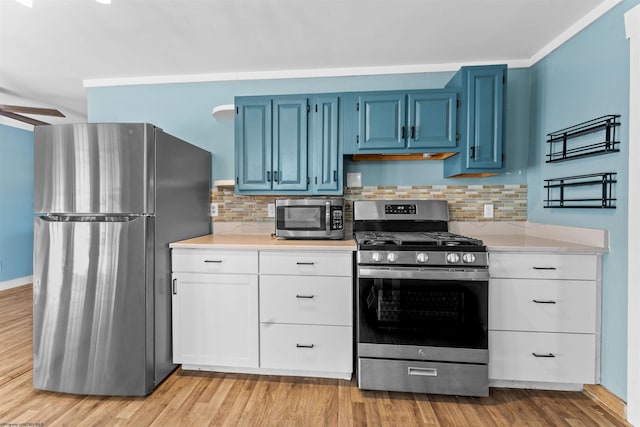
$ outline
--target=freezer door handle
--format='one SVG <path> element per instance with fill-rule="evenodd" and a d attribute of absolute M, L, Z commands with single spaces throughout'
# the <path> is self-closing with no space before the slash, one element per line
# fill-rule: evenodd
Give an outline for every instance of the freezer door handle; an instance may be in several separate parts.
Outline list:
<path fill-rule="evenodd" d="M 172 294 L 175 295 L 177 294 L 177 278 L 174 278 L 172 281 Z"/>

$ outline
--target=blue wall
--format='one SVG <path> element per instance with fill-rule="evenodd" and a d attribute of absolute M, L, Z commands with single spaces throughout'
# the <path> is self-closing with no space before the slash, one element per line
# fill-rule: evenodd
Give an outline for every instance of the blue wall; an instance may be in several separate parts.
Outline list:
<path fill-rule="evenodd" d="M 210 114 L 214 106 L 234 103 L 234 96 L 314 93 L 377 90 L 442 88 L 452 76 L 452 72 L 394 75 L 267 80 L 146 85 L 88 88 L 88 117 L 90 122 L 150 122 L 172 134 L 212 152 L 212 179 L 234 179 L 234 158 L 233 149 L 234 128 L 233 121 L 215 121 Z M 507 164 L 508 174 L 482 181 L 487 184 L 526 184 L 526 155 L 528 138 L 530 74 L 528 69 L 509 70 L 507 94 L 507 112 L 510 118 L 507 124 Z M 361 172 L 363 185 L 419 185 L 480 183 L 476 180 L 443 179 L 442 161 L 378 162 L 363 162 L 353 163 L 345 157 L 345 172 Z"/>
<path fill-rule="evenodd" d="M 627 219 L 628 162 L 629 84 L 629 45 L 625 35 L 623 13 L 640 2 L 627 0 L 594 23 L 531 68 L 532 87 L 531 134 L 528 175 L 528 219 L 535 222 L 605 229 L 609 230 L 611 251 L 603 257 L 602 325 L 602 348 L 601 371 L 602 384 L 618 396 L 626 399 L 627 369 Z M 606 114 L 622 114 L 619 132 L 620 153 L 546 165 L 544 155 L 548 153 L 545 134 Z M 543 200 L 546 196 L 543 190 L 543 179 L 593 173 L 598 172 L 617 172 L 617 210 L 593 209 L 543 209 Z"/>
<path fill-rule="evenodd" d="M 2 265 L 0 272 L 0 282 L 32 275 L 33 231 L 33 132 L 3 125 L 0 125 L 0 258 Z"/>

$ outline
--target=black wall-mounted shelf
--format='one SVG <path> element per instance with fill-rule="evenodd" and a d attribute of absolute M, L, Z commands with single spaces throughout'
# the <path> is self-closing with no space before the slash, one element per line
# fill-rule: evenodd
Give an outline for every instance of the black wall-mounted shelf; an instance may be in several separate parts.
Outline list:
<path fill-rule="evenodd" d="M 621 142 L 616 140 L 616 130 L 620 123 L 619 121 L 620 115 L 606 115 L 563 129 L 548 134 L 549 152 L 546 156 L 547 158 L 546 163 L 559 162 L 574 159 L 606 154 L 620 151 L 618 146 Z M 570 144 L 570 140 L 582 136 L 600 131 L 604 131 L 604 141 L 599 141 L 595 143 L 579 144 L 581 143 Z"/>
<path fill-rule="evenodd" d="M 613 191 L 613 186 L 617 181 L 615 172 L 605 172 L 592 174 L 550 179 L 546 179 L 544 188 L 547 189 L 547 197 L 544 208 L 595 208 L 616 209 L 615 205 L 616 199 L 612 197 Z M 588 195 L 581 195 L 577 197 L 568 198 L 566 193 L 572 188 L 577 187 L 594 187 L 593 191 L 587 191 Z"/>

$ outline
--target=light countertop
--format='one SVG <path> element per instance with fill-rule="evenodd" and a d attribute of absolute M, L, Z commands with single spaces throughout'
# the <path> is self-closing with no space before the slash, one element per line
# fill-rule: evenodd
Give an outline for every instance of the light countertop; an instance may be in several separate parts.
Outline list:
<path fill-rule="evenodd" d="M 579 253 L 602 253 L 607 251 L 606 248 L 575 243 L 567 241 L 555 240 L 527 235 L 480 235 L 472 237 L 481 239 L 490 252 L 556 252 Z"/>
<path fill-rule="evenodd" d="M 268 234 L 210 234 L 207 235 L 172 243 L 168 246 L 172 248 L 205 249 L 224 249 L 269 250 L 298 250 L 321 251 L 356 251 L 356 242 L 350 239 L 342 240 L 290 240 L 278 239 Z"/>

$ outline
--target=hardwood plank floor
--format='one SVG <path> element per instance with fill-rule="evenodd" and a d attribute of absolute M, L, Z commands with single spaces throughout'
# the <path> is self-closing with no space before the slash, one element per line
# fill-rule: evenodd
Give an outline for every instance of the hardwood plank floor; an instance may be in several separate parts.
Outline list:
<path fill-rule="evenodd" d="M 32 287 L 27 285 L 0 292 L 0 424 L 39 423 L 43 425 L 94 426 L 360 426 L 622 426 L 629 425 L 605 410 L 583 393 L 492 388 L 489 397 L 483 398 L 370 391 L 362 391 L 357 388 L 355 381 L 197 372 L 176 370 L 149 396 L 142 398 L 80 396 L 32 390 Z"/>

